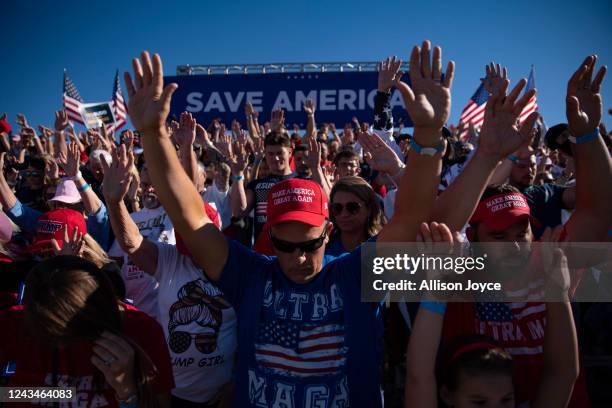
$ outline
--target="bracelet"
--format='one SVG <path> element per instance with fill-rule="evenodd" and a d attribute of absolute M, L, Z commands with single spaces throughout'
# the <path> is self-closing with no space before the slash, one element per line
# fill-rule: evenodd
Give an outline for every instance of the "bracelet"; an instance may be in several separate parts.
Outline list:
<path fill-rule="evenodd" d="M 447 304 L 443 302 L 429 301 L 422 301 L 420 304 L 420 308 L 422 308 L 429 311 L 440 315 L 444 315 L 447 307 Z"/>
<path fill-rule="evenodd" d="M 588 133 L 588 134 L 576 137 L 572 136 L 569 137 L 570 142 L 574 143 L 575 144 L 580 144 L 588 142 L 595 140 L 599 137 L 599 129 L 597 128 L 590 133 Z"/>
<path fill-rule="evenodd" d="M 88 183 L 86 183 L 82 186 L 77 188 L 77 191 L 81 193 L 85 192 L 90 187 Z"/>
<path fill-rule="evenodd" d="M 512 162 L 515 163 L 516 163 L 520 160 L 519 159 L 516 155 L 512 154 L 511 154 L 507 156 L 507 159 Z"/>
<path fill-rule="evenodd" d="M 241 175 L 237 176 L 232 175 L 231 178 L 232 181 L 240 181 L 244 180 L 244 176 Z"/>
<path fill-rule="evenodd" d="M 445 143 L 443 142 L 438 146 L 434 148 L 428 147 L 424 147 L 417 143 L 414 137 L 410 141 L 410 145 L 412 150 L 414 150 L 417 154 L 429 156 L 434 156 L 444 151 L 445 147 Z"/>

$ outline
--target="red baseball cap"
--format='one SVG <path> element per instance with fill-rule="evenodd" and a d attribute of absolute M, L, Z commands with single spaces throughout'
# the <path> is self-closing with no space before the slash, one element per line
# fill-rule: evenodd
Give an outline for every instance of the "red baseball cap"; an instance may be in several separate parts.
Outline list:
<path fill-rule="evenodd" d="M 329 216 L 327 197 L 318 183 L 310 180 L 295 178 L 291 178 L 282 181 L 274 185 L 270 190 L 268 194 L 267 209 L 267 223 L 270 227 L 279 223 L 289 221 L 298 221 L 313 226 L 321 226 Z"/>
<path fill-rule="evenodd" d="M 470 223 L 479 222 L 484 222 L 487 227 L 496 231 L 500 231 L 505 229 L 525 218 L 531 219 L 530 209 L 525 196 L 519 193 L 505 193 L 489 197 L 479 203 L 475 212 L 470 220 Z"/>
<path fill-rule="evenodd" d="M 86 234 L 87 230 L 85 220 L 82 214 L 74 210 L 65 208 L 61 208 L 55 210 L 49 211 L 41 215 L 38 219 L 36 235 L 33 244 L 29 247 L 29 251 L 33 253 L 39 253 L 47 251 L 51 249 L 51 240 L 55 239 L 61 249 L 64 238 L 64 228 L 67 226 L 69 237 L 72 233 L 74 228 L 78 228 L 79 233 Z"/>
<path fill-rule="evenodd" d="M 206 213 L 208 217 L 214 224 L 220 230 L 220 222 L 218 212 L 208 203 L 204 202 L 204 206 Z M 191 254 L 188 249 L 181 236 L 175 230 L 176 246 L 179 253 L 183 255 L 191 257 Z"/>

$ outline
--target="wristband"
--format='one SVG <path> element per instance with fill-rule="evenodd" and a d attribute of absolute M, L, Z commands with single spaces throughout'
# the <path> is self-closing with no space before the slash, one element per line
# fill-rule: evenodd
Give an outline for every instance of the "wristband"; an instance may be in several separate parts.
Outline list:
<path fill-rule="evenodd" d="M 119 404 L 119 408 L 137 408 L 138 406 L 138 399 L 137 394 L 135 394 L 124 400 L 120 400 L 116 397 L 117 400 Z"/>
<path fill-rule="evenodd" d="M 597 127 L 595 130 L 588 134 L 576 137 L 572 136 L 569 137 L 570 142 L 574 143 L 575 144 L 580 144 L 588 142 L 595 140 L 599 137 L 599 130 Z"/>
<path fill-rule="evenodd" d="M 253 163 L 255 166 L 259 164 L 260 162 L 261 164 L 261 159 L 259 158 L 255 158 L 253 162 Z"/>
<path fill-rule="evenodd" d="M 86 183 L 82 186 L 77 188 L 78 192 L 82 193 L 86 191 L 90 187 L 88 183 Z"/>
<path fill-rule="evenodd" d="M 244 176 L 241 175 L 237 176 L 232 175 L 231 178 L 232 181 L 239 181 L 244 180 Z"/>
<path fill-rule="evenodd" d="M 417 154 L 429 156 L 434 156 L 444 151 L 445 146 L 444 142 L 438 146 L 433 148 L 429 147 L 424 147 L 416 142 L 415 138 L 411 138 L 410 143 L 411 149 L 415 151 Z"/>
<path fill-rule="evenodd" d="M 422 301 L 420 304 L 420 308 L 424 309 L 443 316 L 445 313 L 447 306 L 447 304 L 443 302 L 429 301 Z"/>
<path fill-rule="evenodd" d="M 512 162 L 515 163 L 516 163 L 520 160 L 519 159 L 516 155 L 512 154 L 511 154 L 507 156 L 507 159 Z"/>

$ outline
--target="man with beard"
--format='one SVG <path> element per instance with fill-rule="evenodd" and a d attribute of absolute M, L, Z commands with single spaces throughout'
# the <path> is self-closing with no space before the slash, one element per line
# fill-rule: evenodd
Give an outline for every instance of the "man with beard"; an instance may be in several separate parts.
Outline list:
<path fill-rule="evenodd" d="M 161 205 L 145 166 L 140 173 L 140 185 L 142 193 L 142 209 L 136 212 L 132 212 L 130 215 L 142 236 L 150 241 L 171 244 L 176 244 L 173 224 Z M 157 317 L 158 282 L 150 274 L 146 273 L 131 261 L 126 253 L 120 247 L 116 240 L 109 251 L 109 255 L 114 258 L 121 258 L 117 261 L 122 263 L 122 275 L 125 282 L 127 298 L 132 300 L 135 306 L 153 317 Z"/>
<path fill-rule="evenodd" d="M 530 247 L 535 238 L 530 224 L 531 214 L 528 199 L 510 185 L 492 186 L 485 190 L 495 170 L 508 155 L 529 142 L 531 129 L 537 117 L 535 113 L 530 115 L 519 130 L 517 122 L 521 109 L 516 109 L 512 102 L 519 94 L 514 91 L 504 99 L 509 80 L 498 78 L 500 86 L 488 101 L 478 147 L 472 159 L 459 175 L 436 201 L 432 219 L 447 224 L 451 230 L 461 230 L 469 219 L 470 223 L 467 233 L 469 241 L 483 243 L 506 243 L 503 254 L 495 249 L 490 253 L 502 263 L 502 278 L 520 278 L 521 267 L 528 263 L 529 272 L 539 273 L 542 269 Z M 590 242 L 603 241 L 612 222 L 609 204 L 612 200 L 612 160 L 597 130 L 602 114 L 601 84 L 606 71 L 605 66 L 593 77 L 597 56 L 588 56 L 569 81 L 566 100 L 568 124 L 574 140 L 572 145 L 573 155 L 576 162 L 576 209 L 561 233 L 569 242 Z M 443 342 L 460 335 L 481 334 L 491 336 L 512 355 L 515 362 L 514 378 L 516 407 L 532 401 L 541 376 L 544 342 L 553 340 L 544 338 L 546 306 L 541 296 L 528 297 L 532 293 L 542 289 L 543 283 L 536 280 L 532 286 L 522 288 L 529 300 L 509 303 L 482 302 L 441 304 L 436 312 L 444 315 Z M 569 407 L 588 407 L 585 379 L 581 374 L 576 381 Z M 531 89 L 522 98 L 531 98 L 536 92 Z M 521 89 L 527 83 L 523 78 L 516 89 Z"/>

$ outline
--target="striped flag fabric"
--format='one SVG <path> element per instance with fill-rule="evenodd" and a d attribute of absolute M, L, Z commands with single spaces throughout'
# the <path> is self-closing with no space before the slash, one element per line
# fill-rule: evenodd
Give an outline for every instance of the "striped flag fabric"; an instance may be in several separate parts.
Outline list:
<path fill-rule="evenodd" d="M 63 106 L 69 120 L 71 120 L 81 124 L 84 124 L 81 113 L 81 109 L 83 102 L 83 100 L 75 86 L 73 82 L 69 78 L 66 70 L 64 70 L 63 83 Z"/>
<path fill-rule="evenodd" d="M 519 123 L 522 124 L 527 118 L 530 114 L 538 110 L 537 98 L 535 94 L 529 101 L 521 113 L 519 119 Z M 535 70 L 533 65 L 532 65 L 526 88 L 525 88 L 524 92 L 526 93 L 531 89 L 535 88 Z"/>
<path fill-rule="evenodd" d="M 459 126 L 462 130 L 459 138 L 463 140 L 467 137 L 469 129 L 469 124 L 472 123 L 475 129 L 479 130 L 482 125 L 484 119 L 486 103 L 488 100 L 490 95 L 482 83 L 480 85 L 463 110 L 459 122 Z"/>
<path fill-rule="evenodd" d="M 124 126 L 127 122 L 127 107 L 123 98 L 120 85 L 119 76 L 119 72 L 117 69 L 114 82 L 112 100 L 112 104 L 113 112 L 115 117 L 115 121 L 114 128 L 119 129 Z"/>
<path fill-rule="evenodd" d="M 339 324 L 309 325 L 303 325 L 293 322 L 275 320 L 260 324 L 258 338 L 255 345 L 255 355 L 257 363 L 277 374 L 299 377 L 306 377 L 316 375 L 328 375 L 336 373 L 346 364 L 346 355 L 347 349 L 344 339 L 345 333 L 344 326 Z"/>

